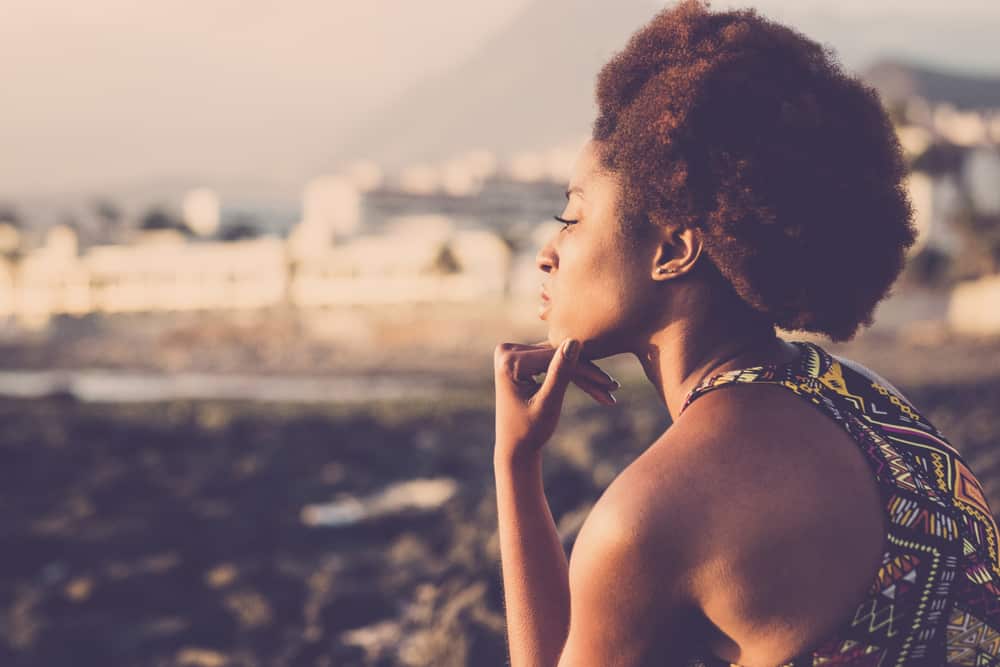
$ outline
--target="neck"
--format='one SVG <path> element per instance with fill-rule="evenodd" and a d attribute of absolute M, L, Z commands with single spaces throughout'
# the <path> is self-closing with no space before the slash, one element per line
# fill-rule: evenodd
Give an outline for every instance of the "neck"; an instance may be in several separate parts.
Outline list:
<path fill-rule="evenodd" d="M 799 352 L 794 346 L 777 337 L 773 326 L 747 316 L 719 317 L 720 309 L 714 309 L 712 315 L 693 316 L 673 321 L 651 335 L 637 354 L 647 376 L 656 389 L 674 421 L 678 418 L 687 393 L 706 377 L 720 372 L 770 363 L 785 363 L 794 359 Z M 729 309 L 728 313 L 735 314 L 739 309 Z"/>

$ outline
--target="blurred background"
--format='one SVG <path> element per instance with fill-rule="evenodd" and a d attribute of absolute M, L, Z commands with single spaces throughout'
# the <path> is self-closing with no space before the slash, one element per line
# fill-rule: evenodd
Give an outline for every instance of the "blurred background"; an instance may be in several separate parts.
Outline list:
<path fill-rule="evenodd" d="M 499 341 L 541 341 L 534 257 L 562 209 L 570 170 L 596 113 L 593 86 L 599 67 L 666 2 L 574 0 L 295 2 L 212 0 L 154 3 L 5 0 L 0 28 L 0 372 L 0 662 L 6 665 L 504 665 L 505 649 L 492 468 L 492 349 Z M 965 455 L 1000 509 L 1000 115 L 1000 6 L 989 0 L 713 2 L 713 9 L 751 6 L 833 48 L 845 67 L 879 89 L 906 152 L 920 237 L 890 298 L 878 306 L 875 325 L 844 344 L 800 332 L 782 332 L 868 364 L 901 388 Z M 567 550 L 589 508 L 612 478 L 669 426 L 669 417 L 632 359 L 613 358 L 601 363 L 624 384 L 612 409 L 570 389 L 560 428 L 546 450 L 546 489 Z"/>

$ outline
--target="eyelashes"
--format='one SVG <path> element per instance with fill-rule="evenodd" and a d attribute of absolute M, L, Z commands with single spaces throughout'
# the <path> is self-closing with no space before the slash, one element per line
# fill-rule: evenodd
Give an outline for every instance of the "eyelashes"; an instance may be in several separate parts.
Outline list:
<path fill-rule="evenodd" d="M 564 229 L 568 228 L 569 225 L 576 224 L 579 220 L 569 220 L 562 218 L 557 215 L 553 215 L 554 219 L 565 225 L 563 228 Z"/>

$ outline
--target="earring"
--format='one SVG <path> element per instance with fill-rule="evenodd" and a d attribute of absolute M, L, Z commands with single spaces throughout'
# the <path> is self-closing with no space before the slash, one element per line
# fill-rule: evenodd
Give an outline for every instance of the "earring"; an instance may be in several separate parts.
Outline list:
<path fill-rule="evenodd" d="M 658 270 L 659 273 L 670 272 L 674 272 L 675 270 L 676 269 L 672 268 L 659 267 Z"/>

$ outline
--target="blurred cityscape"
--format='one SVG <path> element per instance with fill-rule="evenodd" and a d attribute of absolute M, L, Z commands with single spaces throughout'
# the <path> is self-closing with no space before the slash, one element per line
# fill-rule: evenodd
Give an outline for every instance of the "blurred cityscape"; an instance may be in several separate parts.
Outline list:
<path fill-rule="evenodd" d="M 411 164 L 390 171 L 372 160 L 359 160 L 303 183 L 300 205 L 279 210 L 228 200 L 208 187 L 192 187 L 173 200 L 120 202 L 110 198 L 85 199 L 70 205 L 5 201 L 0 206 L 0 311 L 7 343 L 14 345 L 59 320 L 124 314 L 219 313 L 238 311 L 265 313 L 272 322 L 290 314 L 313 323 L 349 307 L 406 306 L 434 309 L 450 303 L 490 309 L 507 304 L 516 312 L 532 315 L 539 277 L 534 258 L 546 235 L 558 226 L 550 217 L 560 211 L 573 160 L 586 134 L 541 150 L 519 152 L 504 160 L 488 149 L 468 150 L 441 161 Z M 1000 308 L 982 307 L 1000 298 L 1000 80 L 980 80 L 884 61 L 866 70 L 865 79 L 880 90 L 911 168 L 907 183 L 920 232 L 895 295 L 919 294 L 925 305 L 912 315 L 899 308 L 899 326 L 915 321 L 957 333 L 988 334 L 1000 331 Z M 370 326 L 342 327 L 339 342 L 356 349 L 370 336 Z M 893 327 L 893 306 L 887 305 L 878 326 Z M 4 363 L 13 365 L 18 355 L 10 353 Z"/>
<path fill-rule="evenodd" d="M 286 304 L 301 308 L 358 304 L 498 300 L 522 289 L 536 288 L 532 249 L 541 238 L 539 224 L 562 209 L 563 196 L 558 184 L 566 185 L 577 145 L 524 154 L 501 170 L 490 151 L 472 151 L 440 165 L 424 164 L 407 167 L 390 182 L 375 162 L 358 162 L 345 172 L 319 176 L 304 185 L 299 216 L 291 221 L 275 213 L 230 207 L 210 188 L 193 188 L 178 201 L 136 211 L 105 198 L 54 212 L 9 203 L 0 208 L 0 314 L 25 327 L 45 326 L 54 315 L 259 308 Z"/>

